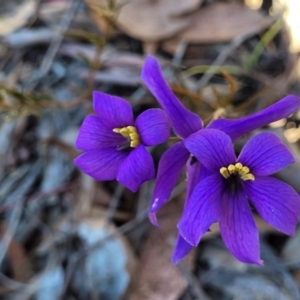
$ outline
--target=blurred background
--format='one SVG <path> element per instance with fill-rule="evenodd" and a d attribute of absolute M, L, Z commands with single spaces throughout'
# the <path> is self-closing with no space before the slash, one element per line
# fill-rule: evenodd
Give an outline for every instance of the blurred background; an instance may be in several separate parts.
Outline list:
<path fill-rule="evenodd" d="M 149 107 L 159 107 L 157 103 L 144 87 L 140 79 L 140 72 L 146 53 L 157 57 L 173 90 L 186 106 L 200 115 L 206 123 L 217 117 L 236 118 L 246 116 L 274 103 L 289 93 L 300 95 L 299 71 L 300 35 L 300 0 L 68 0 L 0 0 L 0 281 L 0 299 L 73 300 L 116 300 L 120 299 L 139 300 L 231 300 L 300 300 L 300 227 L 293 237 L 285 236 L 269 226 L 253 211 L 261 237 L 262 257 L 265 267 L 247 266 L 233 258 L 223 245 L 217 224 L 203 239 L 200 245 L 177 266 L 172 265 L 171 256 L 177 233 L 176 226 L 184 204 L 185 174 L 181 177 L 169 203 L 162 209 L 158 216 L 161 226 L 155 229 L 147 220 L 147 211 L 151 198 L 154 180 L 144 184 L 135 195 L 116 182 L 97 182 L 74 167 L 73 159 L 80 154 L 73 146 L 84 116 L 92 113 L 91 92 L 97 90 L 123 97 L 131 103 L 136 116 Z M 262 129 L 276 133 L 294 153 L 297 163 L 275 175 L 290 184 L 300 193 L 300 164 L 299 160 L 300 114 L 296 114 Z M 165 144 L 151 149 L 156 164 L 169 145 Z M 238 140 L 237 151 L 241 148 L 250 136 Z"/>

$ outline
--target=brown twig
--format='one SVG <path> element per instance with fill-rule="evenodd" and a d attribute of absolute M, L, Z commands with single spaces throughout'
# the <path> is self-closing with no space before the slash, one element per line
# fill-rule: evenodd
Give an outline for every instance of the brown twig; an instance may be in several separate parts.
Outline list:
<path fill-rule="evenodd" d="M 199 102 L 201 102 L 205 104 L 211 108 L 213 110 L 217 109 L 216 108 L 214 105 L 204 100 L 200 95 L 189 91 L 185 89 L 180 86 L 176 85 L 172 85 L 171 87 L 173 91 L 177 94 L 186 96 L 190 98 L 196 105 L 199 105 Z"/>

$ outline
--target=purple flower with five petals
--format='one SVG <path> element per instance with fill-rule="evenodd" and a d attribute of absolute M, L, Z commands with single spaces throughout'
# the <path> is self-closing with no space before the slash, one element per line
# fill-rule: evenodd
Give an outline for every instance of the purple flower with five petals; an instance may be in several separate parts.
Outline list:
<path fill-rule="evenodd" d="M 248 200 L 250 201 L 265 221 L 280 231 L 289 235 L 293 235 L 300 212 L 300 198 L 293 188 L 281 181 L 269 176 L 282 169 L 295 161 L 285 144 L 284 146 L 276 135 L 269 133 L 260 133 L 249 140 L 242 150 L 237 160 L 230 137 L 221 131 L 213 129 L 205 129 L 189 136 L 184 142 L 187 148 L 201 163 L 204 167 L 211 171 L 211 175 L 200 181 L 195 187 L 186 205 L 181 219 L 178 225 L 181 236 L 193 246 L 197 246 L 201 238 L 209 229 L 212 223 L 219 222 L 221 235 L 229 251 L 239 260 L 246 263 L 263 264 L 260 259 L 259 234 L 254 222 Z"/>
<path fill-rule="evenodd" d="M 150 208 L 149 219 L 154 225 L 158 225 L 156 218 L 157 211 L 167 202 L 184 166 L 186 165 L 188 182 L 188 186 L 186 198 L 187 203 L 192 190 L 199 181 L 211 173 L 196 160 L 191 159 L 189 150 L 184 146 L 184 140 L 198 131 L 203 127 L 201 118 L 197 115 L 185 108 L 174 94 L 164 78 L 158 62 L 154 57 L 148 56 L 143 67 L 141 76 L 143 81 L 167 114 L 174 132 L 182 141 L 176 143 L 164 153 L 159 162 L 157 178 Z M 233 141 L 241 136 L 270 123 L 289 116 L 300 107 L 300 101 L 299 97 L 293 95 L 289 95 L 271 106 L 255 114 L 239 119 L 220 119 L 212 121 L 207 127 L 221 130 L 230 136 Z M 179 235 L 172 260 L 175 264 L 193 248 Z"/>
<path fill-rule="evenodd" d="M 99 181 L 103 181 L 116 179 L 132 191 L 137 191 L 141 184 L 155 177 L 155 169 L 152 157 L 146 149 L 146 146 L 153 146 L 165 142 L 169 137 L 169 123 L 166 115 L 164 111 L 160 109 L 151 109 L 147 110 L 141 114 L 134 120 L 132 109 L 129 103 L 124 99 L 99 92 L 93 92 L 93 106 L 97 116 L 89 115 L 85 118 L 79 132 L 76 143 L 76 148 L 86 151 L 74 160 L 75 164 L 84 172 Z"/>

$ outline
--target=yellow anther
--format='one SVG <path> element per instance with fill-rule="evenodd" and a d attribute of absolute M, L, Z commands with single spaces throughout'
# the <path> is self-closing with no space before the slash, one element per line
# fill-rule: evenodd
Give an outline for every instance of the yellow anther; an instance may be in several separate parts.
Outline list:
<path fill-rule="evenodd" d="M 130 147 L 135 148 L 138 146 L 139 146 L 140 142 L 139 140 L 135 140 L 130 142 Z"/>
<path fill-rule="evenodd" d="M 236 163 L 235 165 L 231 164 L 226 168 L 227 167 L 224 167 L 220 168 L 220 173 L 223 177 L 227 179 L 233 174 L 239 174 L 240 178 L 245 181 L 248 180 L 255 180 L 255 176 L 254 175 L 250 173 L 250 169 L 247 167 L 242 165 L 242 163 Z"/>
<path fill-rule="evenodd" d="M 230 174 L 234 174 L 236 171 L 236 167 L 235 166 L 231 164 L 232 165 L 227 166 L 229 167 L 227 168 Z"/>
<path fill-rule="evenodd" d="M 130 131 L 131 132 L 137 132 L 137 131 L 136 127 L 132 126 L 127 126 L 127 127 Z"/>
<path fill-rule="evenodd" d="M 248 174 L 243 175 L 242 174 L 241 179 L 245 181 L 249 180 L 254 181 L 255 179 L 254 175 L 250 173 Z"/>
<path fill-rule="evenodd" d="M 240 163 L 236 163 L 235 166 L 235 167 L 238 171 L 242 169 L 243 167 L 244 166 Z"/>
<path fill-rule="evenodd" d="M 139 138 L 139 134 L 135 132 L 131 133 L 129 135 L 132 141 L 133 140 L 138 140 Z"/>
<path fill-rule="evenodd" d="M 249 173 L 250 171 L 250 169 L 248 167 L 244 166 L 239 172 L 240 175 L 244 175 Z"/>
<path fill-rule="evenodd" d="M 121 134 L 124 137 L 128 139 L 129 139 L 130 145 L 130 147 L 136 148 L 140 143 L 140 137 L 136 128 L 137 127 L 131 126 L 126 126 L 128 127 L 119 128 L 115 128 L 114 127 L 113 132 Z"/>
<path fill-rule="evenodd" d="M 121 134 L 125 137 L 129 137 L 130 131 L 128 128 L 122 128 L 120 131 Z"/>
<path fill-rule="evenodd" d="M 228 179 L 230 177 L 230 173 L 229 173 L 227 168 L 223 167 L 220 169 L 220 174 L 226 179 Z"/>

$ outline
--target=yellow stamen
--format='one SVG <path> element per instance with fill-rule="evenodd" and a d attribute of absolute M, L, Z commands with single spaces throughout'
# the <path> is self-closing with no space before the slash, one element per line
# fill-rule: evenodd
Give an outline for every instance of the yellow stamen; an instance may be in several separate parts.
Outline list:
<path fill-rule="evenodd" d="M 131 131 L 127 128 L 122 128 L 120 131 L 121 134 L 125 137 L 129 137 L 129 135 Z"/>
<path fill-rule="evenodd" d="M 128 129 L 132 132 L 137 132 L 137 131 L 136 127 L 132 126 L 127 126 Z"/>
<path fill-rule="evenodd" d="M 220 174 L 226 179 L 227 179 L 233 174 L 239 174 L 240 178 L 245 181 L 250 180 L 255 180 L 255 176 L 251 173 L 250 174 L 250 169 L 246 166 L 244 166 L 240 163 L 236 163 L 235 165 L 231 164 L 226 168 L 227 167 L 224 167 L 220 168 Z"/>
<path fill-rule="evenodd" d="M 135 148 L 140 144 L 140 141 L 138 140 L 134 140 L 136 141 L 131 141 L 130 143 L 130 147 Z"/>
<path fill-rule="evenodd" d="M 136 148 L 140 143 L 140 137 L 136 128 L 137 127 L 131 126 L 126 126 L 128 127 L 119 128 L 115 128 L 114 127 L 113 132 L 121 134 L 124 137 L 130 140 L 130 147 Z"/>
<path fill-rule="evenodd" d="M 254 181 L 255 178 L 253 174 L 249 173 L 249 174 L 242 175 L 241 178 L 241 179 L 245 181 L 249 180 Z"/>
<path fill-rule="evenodd" d="M 220 169 L 220 173 L 224 178 L 228 179 L 230 177 L 230 173 L 229 173 L 227 168 L 223 167 Z"/>
<path fill-rule="evenodd" d="M 243 167 L 244 166 L 240 163 L 236 163 L 235 166 L 238 171 L 240 171 Z"/>
<path fill-rule="evenodd" d="M 129 135 L 132 141 L 133 140 L 139 140 L 139 134 L 135 132 L 134 133 L 130 133 Z"/>
<path fill-rule="evenodd" d="M 250 171 L 251 170 L 247 167 L 246 166 L 242 167 L 242 168 L 239 172 L 240 175 L 244 175 L 249 173 Z"/>
<path fill-rule="evenodd" d="M 235 166 L 231 164 L 232 165 L 227 166 L 229 167 L 227 168 L 230 174 L 234 174 L 236 171 L 236 167 Z"/>

